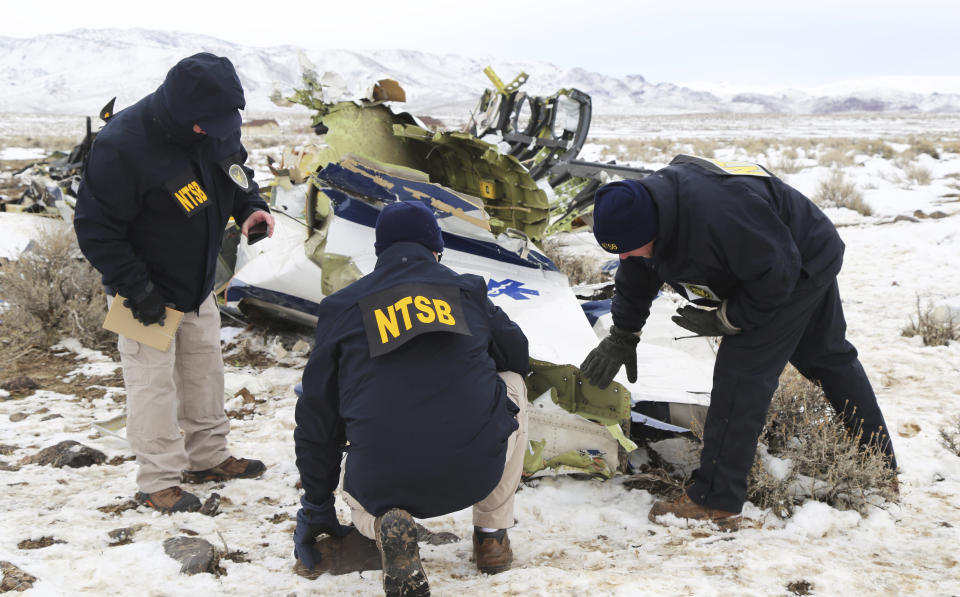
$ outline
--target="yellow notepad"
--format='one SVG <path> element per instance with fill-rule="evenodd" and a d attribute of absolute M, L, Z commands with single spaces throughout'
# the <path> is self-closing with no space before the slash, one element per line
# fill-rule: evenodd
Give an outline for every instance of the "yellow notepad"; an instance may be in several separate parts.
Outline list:
<path fill-rule="evenodd" d="M 124 298 L 117 294 L 112 302 L 103 324 L 103 328 L 161 351 L 167 351 L 171 344 L 183 317 L 184 313 L 166 306 L 166 315 L 163 326 L 152 324 L 147 326 L 138 321 L 128 307 L 123 306 Z"/>

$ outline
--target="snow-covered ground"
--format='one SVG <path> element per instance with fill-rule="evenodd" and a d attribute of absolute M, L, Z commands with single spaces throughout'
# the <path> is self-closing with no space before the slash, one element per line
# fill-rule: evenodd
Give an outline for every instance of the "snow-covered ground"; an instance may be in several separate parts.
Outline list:
<path fill-rule="evenodd" d="M 424 522 L 431 530 L 455 532 L 463 540 L 449 545 L 420 547 L 433 595 L 812 595 L 960 596 L 960 459 L 938 443 L 938 431 L 960 414 L 960 341 L 945 347 L 924 347 L 920 338 L 901 337 L 901 331 L 916 314 L 917 301 L 960 307 L 960 204 L 960 155 L 949 153 L 936 160 L 922 153 L 915 162 L 931 171 L 931 184 L 910 184 L 892 161 L 862 155 L 842 170 L 861 190 L 874 215 L 866 217 L 845 209 L 828 209 L 847 247 L 840 283 L 851 340 L 857 347 L 893 433 L 900 467 L 901 500 L 860 515 L 810 501 L 786 522 L 747 504 L 745 528 L 731 535 L 706 528 L 661 527 L 646 520 L 654 498 L 645 491 L 624 489 L 621 478 L 606 482 L 547 478 L 521 488 L 516 500 L 518 524 L 510 533 L 516 560 L 512 569 L 494 577 L 479 575 L 470 559 L 470 512 L 464 511 Z M 129 500 L 135 491 L 135 463 L 64 470 L 27 464 L 15 472 L 0 471 L 0 561 L 9 561 L 40 579 L 25 595 L 368 595 L 380 592 L 379 572 L 307 580 L 292 574 L 292 533 L 298 502 L 292 435 L 298 358 L 287 356 L 289 365 L 258 369 L 228 366 L 227 389 L 232 395 L 244 386 L 261 401 L 247 418 L 232 421 L 230 440 L 236 454 L 264 459 L 269 468 L 262 479 L 198 487 L 202 498 L 215 491 L 226 497 L 218 517 L 190 513 L 164 517 L 141 508 L 114 515 L 96 509 Z M 108 458 L 131 455 L 122 440 L 92 432 L 91 424 L 123 413 L 122 389 L 115 378 L 110 387 L 84 392 L 84 398 L 41 390 L 17 401 L 0 394 L 0 444 L 16 447 L 1 459 L 9 464 L 63 439 L 73 439 L 105 452 Z M 898 135 L 947 131 L 942 117 L 875 117 L 876 131 L 852 119 L 751 117 L 744 137 L 759 128 L 777 131 L 776 138 L 860 136 L 875 138 L 895 130 Z M 221 561 L 226 575 L 180 576 L 178 563 L 163 554 L 162 540 L 182 533 L 185 528 L 219 547 L 246 552 L 247 562 Z M 729 139 L 738 119 L 671 117 L 660 122 L 677 125 L 673 136 Z M 60 358 L 83 370 L 70 377 L 78 392 L 116 368 L 85 353 L 81 357 L 65 342 Z M 34 217 L 0 213 L 0 255 L 11 256 L 27 241 Z M 832 169 L 800 159 L 802 168 L 785 179 L 810 197 Z M 122 527 L 135 527 L 134 542 L 111 548 L 107 532 Z M 646 120 L 596 136 L 641 137 Z M 893 222 L 896 215 L 913 216 L 916 210 L 945 212 L 948 218 Z M 63 541 L 38 550 L 19 549 L 18 542 L 47 536 Z M 242 398 L 231 398 L 227 410 L 241 409 Z M 337 509 L 345 522 L 349 514 L 341 501 Z M 716 157 L 735 157 L 721 146 Z"/>

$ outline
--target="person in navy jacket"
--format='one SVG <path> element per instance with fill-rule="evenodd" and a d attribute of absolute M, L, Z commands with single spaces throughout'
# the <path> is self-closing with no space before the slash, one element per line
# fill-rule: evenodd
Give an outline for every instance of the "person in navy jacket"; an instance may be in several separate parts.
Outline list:
<path fill-rule="evenodd" d="M 833 224 L 809 199 L 756 164 L 723 162 L 680 154 L 670 165 L 641 180 L 624 180 L 605 185 L 597 190 L 594 212 L 594 235 L 603 249 L 620 256 L 611 311 L 614 322 L 609 334 L 588 356 L 580 368 L 592 383 L 605 387 L 624 364 L 631 383 L 637 376 L 636 346 L 653 301 L 664 282 L 694 304 L 711 307 L 682 306 L 672 320 L 699 336 L 723 336 L 716 359 L 711 400 L 704 428 L 700 465 L 687 492 L 676 502 L 658 501 L 650 511 L 651 520 L 668 513 L 687 518 L 735 522 L 745 500 L 747 478 L 772 397 L 784 366 L 790 361 L 802 375 L 822 385 L 825 395 L 851 432 L 860 434 L 861 442 L 879 448 L 893 470 L 897 469 L 889 432 L 856 350 L 845 338 L 846 328 L 836 277 L 841 268 L 844 246 Z"/>
<path fill-rule="evenodd" d="M 375 271 L 326 298 L 320 303 L 315 345 L 303 374 L 303 393 L 296 406 L 295 453 L 304 491 L 295 534 L 295 554 L 308 569 L 316 565 L 315 539 L 321 533 L 341 535 L 347 530 L 339 524 L 334 508 L 334 492 L 341 480 L 341 455 L 346 451 L 341 490 L 357 530 L 380 547 L 384 562 L 384 588 L 388 595 L 429 595 L 427 582 L 419 561 L 413 518 L 430 518 L 473 506 L 474 546 L 478 569 L 490 573 L 507 569 L 513 556 L 505 530 L 513 524 L 513 496 L 519 483 L 526 440 L 526 391 L 522 376 L 528 372 L 528 342 L 522 331 L 487 297 L 487 283 L 477 275 L 461 275 L 439 263 L 444 241 L 432 210 L 418 201 L 392 203 L 383 209 L 376 223 Z"/>
<path fill-rule="evenodd" d="M 81 251 L 102 276 L 109 302 L 118 294 L 142 325 L 163 324 L 167 306 L 186 312 L 169 351 L 163 352 L 121 335 L 119 344 L 127 393 L 127 435 L 138 462 L 138 500 L 163 512 L 199 509 L 199 498 L 180 489 L 181 476 L 189 482 L 259 476 L 264 470 L 263 462 L 231 457 L 225 441 L 230 426 L 223 407 L 223 368 L 219 337 L 220 319 L 213 291 L 217 259 L 226 225 L 231 215 L 246 236 L 255 225 L 272 234 L 274 221 L 245 162 L 247 154 L 240 140 L 240 112 L 245 105 L 242 86 L 230 60 L 202 52 L 184 59 L 171 68 L 159 88 L 132 106 L 109 117 L 92 147 L 78 191 L 74 225 Z"/>

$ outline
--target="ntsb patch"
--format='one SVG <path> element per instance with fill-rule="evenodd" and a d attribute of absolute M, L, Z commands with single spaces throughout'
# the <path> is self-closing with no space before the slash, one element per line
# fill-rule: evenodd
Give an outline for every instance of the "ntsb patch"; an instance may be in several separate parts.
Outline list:
<path fill-rule="evenodd" d="M 681 154 L 675 157 L 670 163 L 671 165 L 682 163 L 692 163 L 717 174 L 728 176 L 753 176 L 769 178 L 773 176 L 762 166 L 753 162 L 739 161 L 724 161 L 708 158 Z"/>
<path fill-rule="evenodd" d="M 188 170 L 170 180 L 163 185 L 166 191 L 172 196 L 174 201 L 185 215 L 190 217 L 210 206 L 209 198 L 205 190 L 199 183 L 193 173 Z"/>
<path fill-rule="evenodd" d="M 241 189 L 245 191 L 250 189 L 250 180 L 242 166 L 243 154 L 239 152 L 219 161 L 219 165 L 226 175 Z"/>
<path fill-rule="evenodd" d="M 413 283 L 399 285 L 362 298 L 358 300 L 371 357 L 376 357 L 391 352 L 419 335 L 432 332 L 447 332 L 471 336 L 462 306 L 459 287 Z"/>

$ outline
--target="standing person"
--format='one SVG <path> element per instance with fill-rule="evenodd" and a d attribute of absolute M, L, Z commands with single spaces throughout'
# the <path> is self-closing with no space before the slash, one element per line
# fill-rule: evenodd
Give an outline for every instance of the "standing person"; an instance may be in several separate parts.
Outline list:
<path fill-rule="evenodd" d="M 122 336 L 118 340 L 127 394 L 127 436 L 138 462 L 138 500 L 162 512 L 194 511 L 201 506 L 198 497 L 180 489 L 181 477 L 188 482 L 258 477 L 266 469 L 261 461 L 233 458 L 226 445 L 229 423 L 225 414 L 219 312 L 212 292 L 217 260 L 226 223 L 232 215 L 245 236 L 257 223 L 273 232 L 274 220 L 252 179 L 253 171 L 243 165 L 247 155 L 240 141 L 241 110 L 245 105 L 243 88 L 229 59 L 202 52 L 177 62 L 157 90 L 111 118 L 95 139 L 79 189 L 74 224 L 82 253 L 101 274 L 110 302 L 119 295 L 143 325 L 163 324 L 166 304 L 186 313 L 169 350 L 165 353 Z"/>
<path fill-rule="evenodd" d="M 459 274 L 439 263 L 444 241 L 432 210 L 420 202 L 396 202 L 385 207 L 377 219 L 375 251 L 378 259 L 373 272 L 321 301 L 315 346 L 303 374 L 303 393 L 297 404 L 295 438 L 297 461 L 304 491 L 294 536 L 295 554 L 308 569 L 315 565 L 314 541 L 320 533 L 343 535 L 347 529 L 339 524 L 334 508 L 334 492 L 340 479 L 341 454 L 347 452 L 342 479 L 344 497 L 358 532 L 377 543 L 383 566 L 383 586 L 387 596 L 429 595 L 428 583 L 420 563 L 414 518 L 441 516 L 473 505 L 473 546 L 478 570 L 492 574 L 508 569 L 513 556 L 506 530 L 514 524 L 513 500 L 521 475 L 526 444 L 526 390 L 523 379 L 528 369 L 528 342 L 522 331 L 487 297 L 487 285 L 480 276 Z"/>
<path fill-rule="evenodd" d="M 789 361 L 808 379 L 821 383 L 826 397 L 852 433 L 862 432 L 861 443 L 879 447 L 893 470 L 897 469 L 888 429 L 855 348 L 845 338 L 846 327 L 836 278 L 841 268 L 844 246 L 833 224 L 810 200 L 756 164 L 721 162 L 680 154 L 668 166 L 641 180 L 617 181 L 597 190 L 594 212 L 594 235 L 602 248 L 621 257 L 612 304 L 613 325 L 608 336 L 588 356 L 581 367 L 589 381 L 605 388 L 624 364 L 630 381 L 637 380 L 636 346 L 652 302 L 664 281 L 692 302 L 714 308 L 681 307 L 673 321 L 697 335 L 723 337 L 716 358 L 710 404 L 704 426 L 700 464 L 690 488 L 676 502 L 656 501 L 649 519 L 668 513 L 684 518 L 733 523 L 745 500 L 747 477 L 780 373 Z"/>

